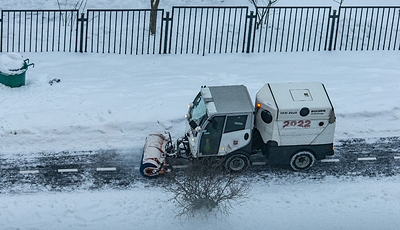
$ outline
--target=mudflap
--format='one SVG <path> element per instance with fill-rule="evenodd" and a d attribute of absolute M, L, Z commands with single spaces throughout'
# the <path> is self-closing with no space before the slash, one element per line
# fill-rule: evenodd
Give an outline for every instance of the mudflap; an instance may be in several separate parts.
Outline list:
<path fill-rule="evenodd" d="M 167 150 L 171 145 L 171 141 L 170 136 L 167 137 L 162 134 L 151 134 L 147 136 L 143 151 L 143 153 L 140 168 L 140 172 L 143 176 L 148 177 L 155 177 L 163 174 L 166 172 L 170 171 L 170 167 L 169 167 L 166 159 L 167 155 Z"/>

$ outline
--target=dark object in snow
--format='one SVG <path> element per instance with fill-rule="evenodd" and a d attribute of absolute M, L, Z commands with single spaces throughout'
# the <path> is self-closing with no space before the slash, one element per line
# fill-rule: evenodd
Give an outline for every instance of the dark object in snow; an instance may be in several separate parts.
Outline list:
<path fill-rule="evenodd" d="M 55 78 L 51 80 L 50 79 L 49 84 L 52 86 L 54 82 L 58 83 L 62 81 L 58 78 Z"/>

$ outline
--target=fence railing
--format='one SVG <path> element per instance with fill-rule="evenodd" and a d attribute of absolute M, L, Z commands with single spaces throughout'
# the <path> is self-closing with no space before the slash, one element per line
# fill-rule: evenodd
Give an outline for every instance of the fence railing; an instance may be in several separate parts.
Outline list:
<path fill-rule="evenodd" d="M 326 49 L 326 44 L 328 40 L 328 28 L 330 20 L 331 11 L 331 7 L 284 7 L 276 8 L 258 8 L 258 14 L 265 15 L 261 22 L 257 23 L 257 27 L 255 31 L 254 40 L 255 47 L 251 51 L 258 52 L 278 52 L 299 51 L 318 51 Z"/>
<path fill-rule="evenodd" d="M 190 7 L 173 7 L 172 12 L 172 22 L 170 34 L 168 53 L 180 54 L 185 53 L 203 54 L 208 53 L 226 53 L 243 52 L 243 46 L 245 37 L 246 25 L 246 17 L 248 14 L 248 7 L 198 7 L 194 8 Z"/>
<path fill-rule="evenodd" d="M 77 30 L 78 26 L 78 22 L 77 18 L 78 14 L 78 10 L 4 10 L 1 12 L 0 47 L 0 51 L 34 52 L 61 51 L 69 51 L 67 52 L 77 51 L 78 35 Z"/>
<path fill-rule="evenodd" d="M 85 14 L 75 10 L 2 10 L 0 21 L 0 52 L 50 52 L 54 51 L 132 54 L 189 54 L 256 52 L 287 52 L 337 50 L 400 50 L 400 7 L 340 7 L 337 12 L 329 7 L 257 7 L 255 13 L 247 7 L 172 7 L 172 13 L 162 10 L 138 9 L 116 10 L 87 10 Z"/>
<path fill-rule="evenodd" d="M 164 11 L 160 10 L 154 11 L 156 16 L 156 30 L 154 34 L 149 33 L 149 22 L 152 11 L 150 10 L 87 10 L 87 17 L 81 20 L 85 20 L 84 27 L 86 31 L 84 41 L 85 45 L 84 52 L 108 53 L 129 54 L 151 54 L 160 53 L 160 47 L 162 35 L 163 17 Z"/>
<path fill-rule="evenodd" d="M 335 45 L 335 48 L 339 50 L 400 50 L 400 30 L 400 7 L 341 7 L 339 14 L 339 22 L 337 28 L 337 37 Z"/>

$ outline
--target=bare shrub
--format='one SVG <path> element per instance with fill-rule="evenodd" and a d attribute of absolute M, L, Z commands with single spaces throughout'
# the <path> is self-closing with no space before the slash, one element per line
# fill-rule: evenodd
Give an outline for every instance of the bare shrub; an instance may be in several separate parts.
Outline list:
<path fill-rule="evenodd" d="M 268 0 L 267 3 L 263 0 L 260 4 L 258 0 L 249 0 L 251 4 L 252 3 L 253 4 L 257 11 L 257 21 L 256 23 L 257 27 L 255 28 L 259 29 L 259 28 L 262 23 L 266 23 L 266 21 L 268 17 L 270 8 L 276 3 L 279 1 L 277 0 Z M 264 7 L 266 8 L 259 9 L 257 8 L 260 6 Z"/>
<path fill-rule="evenodd" d="M 169 180 L 165 187 L 166 191 L 173 194 L 171 200 L 177 204 L 177 217 L 183 217 L 188 218 L 193 217 L 197 214 L 203 214 L 207 216 L 213 213 L 216 217 L 219 213 L 226 217 L 230 212 L 234 204 L 240 204 L 247 198 L 249 191 L 248 183 L 238 174 L 232 174 L 228 173 L 224 170 L 219 162 L 215 162 L 196 160 L 195 159 L 190 166 L 182 171 L 181 175 L 177 175 L 169 176 Z"/>
<path fill-rule="evenodd" d="M 66 0 L 63 2 L 62 2 L 59 0 L 57 0 L 57 3 L 60 10 L 70 8 L 72 7 L 72 9 L 77 10 L 84 10 L 86 8 L 87 0 L 76 0 L 73 2 L 72 3 L 67 0 Z"/>

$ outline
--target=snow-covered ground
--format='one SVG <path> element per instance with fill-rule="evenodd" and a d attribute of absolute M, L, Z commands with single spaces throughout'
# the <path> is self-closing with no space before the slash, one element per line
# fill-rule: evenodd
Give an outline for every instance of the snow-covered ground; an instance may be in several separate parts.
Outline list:
<path fill-rule="evenodd" d="M 147 55 L 139 56 L 108 54 L 74 53 L 21 53 L 36 65 L 28 69 L 26 85 L 19 88 L 10 88 L 0 84 L 0 159 L 26 157 L 41 151 L 116 149 L 140 149 L 148 132 L 169 130 L 175 138 L 183 134 L 183 116 L 186 112 L 187 106 L 202 85 L 242 84 L 247 86 L 252 97 L 267 82 L 319 81 L 324 83 L 335 107 L 337 118 L 336 145 L 340 139 L 365 138 L 372 140 L 378 137 L 400 136 L 400 56 L 398 51 L 352 52 L 321 52 L 199 55 Z M 152 228 L 183 229 L 398 229 L 400 208 L 400 175 L 386 178 L 370 178 L 360 177 L 342 178 L 328 177 L 318 180 L 285 177 L 251 182 L 251 195 L 242 206 L 237 206 L 226 218 L 192 219 L 185 221 L 174 219 L 174 203 L 164 201 L 169 198 L 161 188 L 138 184 L 126 190 L 105 189 L 98 191 L 40 192 L 33 194 L 0 194 L 0 229 L 139 229 Z M 149 1 L 89 1 L 86 8 L 145 8 Z M 56 8 L 57 1 L 3 1 L 0 5 L 3 9 Z M 203 0 L 161 0 L 166 6 L 191 4 L 234 5 L 248 5 L 248 0 L 221 1 Z M 328 0 L 303 0 L 304 5 L 338 4 Z M 376 4 L 376 1 L 347 0 L 346 5 Z M 279 4 L 289 5 L 299 1 L 291 1 L 280 0 Z M 48 84 L 54 78 L 60 79 L 60 83 Z M 385 6 L 399 2 L 385 0 Z M 132 157 L 139 158 L 141 153 L 133 152 Z"/>
<path fill-rule="evenodd" d="M 345 181 L 332 178 L 321 181 L 279 181 L 256 184 L 252 185 L 250 198 L 241 206 L 237 206 L 227 218 L 216 218 L 211 215 L 208 219 L 200 218 L 193 218 L 186 221 L 174 218 L 174 203 L 164 202 L 168 197 L 160 188 L 140 188 L 128 190 L 96 191 L 92 192 L 80 191 L 65 193 L 50 193 L 15 195 L 0 195 L 0 229 L 77 229 L 194 229 L 222 229 L 226 230 L 257 229 L 350 229 L 378 229 L 397 230 L 399 225 L 400 199 L 399 178 L 369 179 L 361 178 Z"/>
<path fill-rule="evenodd" d="M 336 110 L 337 120 L 336 139 L 385 137 L 400 135 L 400 127 L 398 123 L 400 116 L 399 78 L 400 70 L 399 65 L 400 57 L 397 51 L 373 52 L 338 52 L 311 52 L 287 53 L 199 55 L 142 55 L 136 56 L 111 54 L 73 53 L 24 53 L 23 56 L 35 64 L 34 68 L 30 67 L 27 72 L 26 86 L 18 88 L 10 88 L 0 84 L 1 106 L 0 134 L 2 139 L 0 151 L 10 157 L 16 153 L 26 153 L 43 151 L 107 149 L 114 148 L 130 148 L 144 143 L 144 139 L 149 132 L 168 130 L 175 136 L 182 136 L 184 127 L 184 115 L 187 111 L 187 105 L 197 93 L 201 85 L 246 84 L 253 99 L 257 91 L 267 82 L 319 81 L 325 84 Z M 58 77 L 62 82 L 51 85 L 47 82 Z"/>

